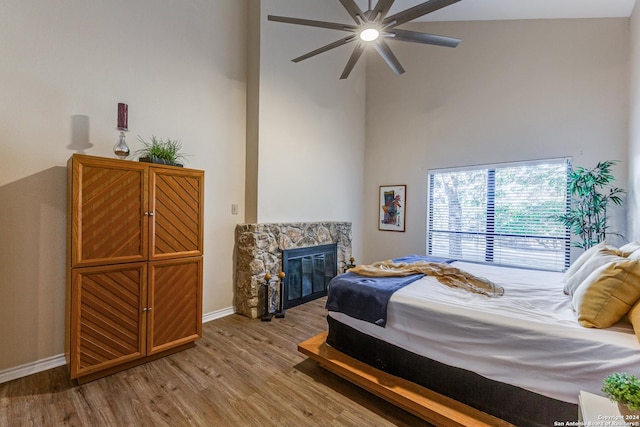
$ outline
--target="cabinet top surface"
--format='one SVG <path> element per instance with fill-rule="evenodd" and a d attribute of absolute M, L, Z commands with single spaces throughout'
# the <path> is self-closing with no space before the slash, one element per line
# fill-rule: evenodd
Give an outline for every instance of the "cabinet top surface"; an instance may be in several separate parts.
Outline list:
<path fill-rule="evenodd" d="M 200 170 L 176 166 L 161 164 L 144 162 L 140 162 L 133 160 L 120 159 L 105 157 L 82 154 L 76 154 L 71 155 L 70 161 L 76 160 L 79 161 L 88 161 L 96 163 L 100 163 L 105 165 L 117 165 L 121 167 L 125 165 L 132 166 L 136 168 L 147 168 L 151 167 L 156 168 L 163 168 L 179 170 L 204 172 Z"/>
<path fill-rule="evenodd" d="M 579 400 L 580 411 L 584 422 L 603 422 L 603 420 L 612 420 L 621 419 L 621 415 L 618 409 L 617 404 L 613 402 L 606 397 L 584 391 L 580 391 Z M 593 424 L 596 425 L 606 425 L 604 424 Z"/>

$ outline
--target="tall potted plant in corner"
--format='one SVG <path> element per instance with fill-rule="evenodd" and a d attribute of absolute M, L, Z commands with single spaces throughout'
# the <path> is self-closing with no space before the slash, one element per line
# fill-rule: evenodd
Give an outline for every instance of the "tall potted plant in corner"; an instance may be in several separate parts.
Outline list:
<path fill-rule="evenodd" d="M 600 161 L 593 170 L 580 167 L 570 171 L 568 179 L 569 183 L 569 190 L 572 197 L 572 204 L 566 214 L 556 216 L 559 220 L 577 236 L 580 240 L 572 243 L 577 247 L 587 249 L 605 240 L 608 228 L 607 220 L 608 216 L 607 209 L 609 202 L 620 206 L 622 202 L 621 196 L 626 190 L 610 185 L 615 179 L 610 170 L 618 161 Z"/>

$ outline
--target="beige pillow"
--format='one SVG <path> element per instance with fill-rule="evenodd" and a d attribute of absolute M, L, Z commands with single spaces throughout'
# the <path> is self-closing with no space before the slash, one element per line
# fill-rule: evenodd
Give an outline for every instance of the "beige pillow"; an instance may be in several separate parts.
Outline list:
<path fill-rule="evenodd" d="M 636 336 L 640 343 L 640 300 L 634 304 L 628 313 L 628 319 L 632 325 Z"/>
<path fill-rule="evenodd" d="M 609 263 L 600 267 L 591 273 L 581 285 L 575 291 L 572 301 L 573 307 L 577 313 L 579 323 L 584 327 L 607 328 L 620 320 L 640 298 L 640 260 L 626 260 Z"/>
<path fill-rule="evenodd" d="M 626 244 L 619 248 L 621 255 L 626 257 L 630 255 L 634 252 L 639 250 L 640 248 L 640 242 L 635 241 Z"/>
<path fill-rule="evenodd" d="M 575 274 L 580 268 L 590 257 L 601 249 L 605 249 L 616 250 L 616 248 L 606 242 L 601 242 L 592 247 L 584 252 L 571 264 L 569 268 L 565 273 L 563 279 L 566 282 L 568 278 Z"/>
<path fill-rule="evenodd" d="M 579 269 L 568 277 L 565 273 L 565 284 L 563 290 L 566 295 L 573 295 L 578 286 L 595 270 L 604 265 L 616 261 L 623 261 L 627 259 L 620 256 L 620 252 L 613 248 L 611 250 L 609 245 L 604 245 L 598 250 L 592 252 L 588 258 L 581 264 Z M 588 251 L 585 254 L 591 250 L 592 248 Z"/>

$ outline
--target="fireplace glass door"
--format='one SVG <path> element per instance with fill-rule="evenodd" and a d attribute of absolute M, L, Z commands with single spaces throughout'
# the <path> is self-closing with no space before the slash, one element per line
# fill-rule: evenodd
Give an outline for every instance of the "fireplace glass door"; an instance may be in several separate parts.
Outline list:
<path fill-rule="evenodd" d="M 283 308 L 289 308 L 327 295 L 328 282 L 337 274 L 337 244 L 330 244 L 310 247 L 283 250 L 283 269 L 285 276 L 283 287 Z"/>

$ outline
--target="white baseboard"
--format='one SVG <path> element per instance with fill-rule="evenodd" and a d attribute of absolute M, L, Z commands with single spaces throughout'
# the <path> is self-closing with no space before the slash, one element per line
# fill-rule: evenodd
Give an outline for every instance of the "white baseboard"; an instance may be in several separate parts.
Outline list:
<path fill-rule="evenodd" d="M 58 367 L 66 364 L 65 356 L 62 354 L 60 355 L 54 356 L 12 368 L 0 371 L 0 384 L 37 373 Z"/>
<path fill-rule="evenodd" d="M 61 354 L 19 366 L 0 371 L 0 384 L 58 367 L 66 364 L 66 360 L 64 354 Z M 232 306 L 228 308 L 219 310 L 203 315 L 203 323 L 207 323 L 207 322 L 234 314 L 236 312 Z"/>
<path fill-rule="evenodd" d="M 235 310 L 234 307 L 227 307 L 229 308 L 222 309 L 212 312 L 203 315 L 203 323 L 204 323 L 234 314 L 235 314 Z"/>

